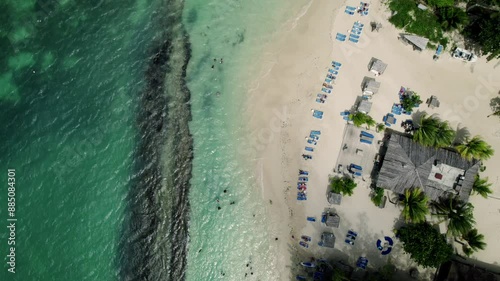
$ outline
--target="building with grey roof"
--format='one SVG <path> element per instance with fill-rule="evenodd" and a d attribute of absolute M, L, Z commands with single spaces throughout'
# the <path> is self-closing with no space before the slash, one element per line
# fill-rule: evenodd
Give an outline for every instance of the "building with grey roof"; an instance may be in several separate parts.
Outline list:
<path fill-rule="evenodd" d="M 472 187 L 481 164 L 480 160 L 466 160 L 457 152 L 449 149 L 425 147 L 415 142 L 409 137 L 393 132 L 386 141 L 387 150 L 383 158 L 380 170 L 377 177 L 376 186 L 387 189 L 399 194 L 403 194 L 406 189 L 415 188 L 422 188 L 426 195 L 432 200 L 436 200 L 441 197 L 447 197 L 451 195 L 457 195 L 461 201 L 467 202 L 472 190 Z"/>

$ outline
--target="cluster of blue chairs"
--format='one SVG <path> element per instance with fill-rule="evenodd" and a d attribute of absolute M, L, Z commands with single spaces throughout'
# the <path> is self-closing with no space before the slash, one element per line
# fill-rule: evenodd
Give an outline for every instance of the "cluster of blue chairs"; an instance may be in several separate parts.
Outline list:
<path fill-rule="evenodd" d="M 343 118 L 343 120 L 349 121 L 350 111 L 346 110 L 342 112 L 340 112 L 340 114 Z"/>
<path fill-rule="evenodd" d="M 348 6 L 346 6 L 345 13 L 349 15 L 354 15 L 357 9 L 356 7 Z"/>
<path fill-rule="evenodd" d="M 345 243 L 352 245 L 354 245 L 354 242 L 358 234 L 355 232 L 351 230 L 350 229 L 346 235 Z"/>
<path fill-rule="evenodd" d="M 350 164 L 349 169 L 354 176 L 361 176 L 362 174 L 362 170 L 363 170 L 361 166 L 354 164 Z"/>
<path fill-rule="evenodd" d="M 358 11 L 361 15 L 361 16 L 365 16 L 368 15 L 369 11 L 369 3 L 360 2 L 360 7 Z"/>
<path fill-rule="evenodd" d="M 375 136 L 367 132 L 363 131 L 361 131 L 360 140 L 361 143 L 372 144 L 374 137 Z"/>
<path fill-rule="evenodd" d="M 349 36 L 349 41 L 353 42 L 354 43 L 358 43 L 359 40 L 364 26 L 364 24 L 357 22 L 355 22 L 352 27 L 351 32 Z"/>
<path fill-rule="evenodd" d="M 341 41 L 339 42 L 344 42 L 346 39 L 347 35 L 341 33 L 337 33 L 336 38 L 336 40 Z"/>
<path fill-rule="evenodd" d="M 394 243 L 391 237 L 387 236 L 383 237 L 386 241 L 385 246 L 382 246 L 382 242 L 379 238 L 376 243 L 378 251 L 379 250 L 380 250 L 382 255 L 387 255 L 392 251 L 392 247 L 394 244 Z"/>
<path fill-rule="evenodd" d="M 318 119 L 322 119 L 323 117 L 323 111 L 315 110 L 313 110 L 313 117 L 317 118 Z"/>
<path fill-rule="evenodd" d="M 357 267 L 362 269 L 366 269 L 366 268 L 368 264 L 368 259 L 365 257 L 359 257 L 357 262 L 356 265 Z"/>
<path fill-rule="evenodd" d="M 396 124 L 397 120 L 394 116 L 394 114 L 390 113 L 389 113 L 383 117 L 383 121 L 387 127 L 391 127 L 389 126 Z"/>
<path fill-rule="evenodd" d="M 397 115 L 401 115 L 404 110 L 401 104 L 393 104 L 391 111 L 393 113 Z"/>

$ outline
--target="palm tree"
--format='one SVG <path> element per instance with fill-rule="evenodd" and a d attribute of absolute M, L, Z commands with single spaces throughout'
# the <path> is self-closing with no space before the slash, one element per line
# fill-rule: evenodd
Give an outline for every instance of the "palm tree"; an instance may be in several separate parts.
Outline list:
<path fill-rule="evenodd" d="M 403 207 L 402 214 L 406 222 L 418 223 L 426 221 L 425 216 L 429 213 L 428 206 L 428 197 L 424 194 L 422 190 L 418 188 L 413 189 L 406 189 L 403 198 L 399 203 Z"/>
<path fill-rule="evenodd" d="M 465 158 L 470 160 L 474 158 L 482 160 L 488 159 L 495 153 L 491 146 L 484 141 L 480 136 L 474 136 L 472 139 L 466 138 L 465 142 L 461 144 L 456 145 L 457 151 Z"/>
<path fill-rule="evenodd" d="M 472 229 L 463 235 L 462 234 L 462 239 L 465 240 L 470 248 L 475 251 L 481 250 L 485 250 L 486 244 L 484 241 L 484 235 L 479 233 L 477 229 Z"/>
<path fill-rule="evenodd" d="M 341 177 L 343 178 L 337 177 L 335 177 L 331 179 L 331 191 L 334 193 L 350 196 L 354 193 L 353 192 L 357 185 L 351 178 L 347 177 Z"/>
<path fill-rule="evenodd" d="M 416 127 L 418 128 L 414 131 L 413 138 L 414 140 L 424 146 L 430 146 L 434 145 L 437 132 L 441 122 L 436 116 L 427 116 L 424 112 Z"/>
<path fill-rule="evenodd" d="M 346 277 L 344 272 L 340 269 L 336 267 L 334 267 L 332 273 L 332 281 L 348 281 L 350 280 Z"/>
<path fill-rule="evenodd" d="M 376 130 L 377 132 L 381 132 L 385 130 L 385 124 L 381 123 L 378 123 L 376 126 Z"/>
<path fill-rule="evenodd" d="M 447 147 L 451 145 L 455 138 L 456 132 L 452 129 L 447 121 L 437 123 L 436 133 L 434 138 L 434 142 L 433 146 L 438 147 Z"/>
<path fill-rule="evenodd" d="M 478 194 L 485 198 L 487 198 L 489 193 L 490 195 L 492 192 L 491 188 L 490 190 L 491 183 L 488 183 L 488 178 L 481 179 L 478 174 L 477 176 L 476 174 L 475 180 L 473 184 L 472 189 L 473 193 Z"/>
<path fill-rule="evenodd" d="M 491 114 L 487 115 L 488 119 L 490 116 L 500 116 L 500 110 L 496 111 Z"/>
<path fill-rule="evenodd" d="M 350 115 L 350 119 L 356 127 L 360 127 L 364 124 L 368 125 L 366 126 L 369 127 L 374 126 L 376 123 L 374 119 L 370 116 L 364 113 L 360 112 L 356 112 L 356 113 Z"/>
<path fill-rule="evenodd" d="M 472 229 L 475 222 L 473 215 L 473 204 L 467 203 L 461 201 L 455 197 L 450 197 L 448 198 L 440 198 L 438 202 L 433 203 L 434 215 L 442 219 L 441 222 L 446 221 L 448 222 L 448 229 L 447 234 L 459 237 L 467 232 Z"/>

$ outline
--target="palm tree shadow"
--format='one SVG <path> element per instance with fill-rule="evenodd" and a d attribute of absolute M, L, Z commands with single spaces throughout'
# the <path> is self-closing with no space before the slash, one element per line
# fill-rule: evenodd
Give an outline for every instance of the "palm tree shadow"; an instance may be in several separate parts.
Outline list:
<path fill-rule="evenodd" d="M 464 143 L 470 138 L 470 132 L 466 127 L 462 127 L 458 126 L 457 127 L 455 138 L 453 143 L 455 144 L 459 144 Z"/>

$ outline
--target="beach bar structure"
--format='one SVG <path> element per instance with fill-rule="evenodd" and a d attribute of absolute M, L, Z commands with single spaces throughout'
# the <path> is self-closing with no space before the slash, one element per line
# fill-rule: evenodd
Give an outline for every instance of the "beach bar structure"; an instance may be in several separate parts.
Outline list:
<path fill-rule="evenodd" d="M 342 196 L 341 194 L 335 193 L 330 191 L 329 193 L 328 191 L 327 199 L 330 204 L 340 205 L 341 204 Z"/>
<path fill-rule="evenodd" d="M 362 113 L 368 114 L 370 111 L 372 106 L 372 102 L 371 102 L 367 100 L 363 100 L 358 104 L 357 111 L 358 111 Z"/>
<path fill-rule="evenodd" d="M 403 41 L 408 43 L 412 45 L 413 45 L 414 49 L 420 51 L 425 50 L 429 40 L 429 39 L 422 37 L 414 35 L 408 34 L 403 34 L 402 37 Z"/>
<path fill-rule="evenodd" d="M 326 216 L 326 220 L 323 222 L 329 227 L 333 227 L 338 228 L 340 224 L 340 217 L 336 214 L 335 210 L 330 208 L 331 209 L 327 209 L 324 213 L 324 216 Z"/>
<path fill-rule="evenodd" d="M 372 58 L 369 64 L 369 71 L 373 72 L 376 76 L 383 74 L 386 69 L 388 65 L 382 61 L 376 58 Z"/>
<path fill-rule="evenodd" d="M 410 138 L 396 132 L 392 132 L 385 144 L 387 150 L 382 161 L 381 168 L 378 174 L 376 186 L 392 191 L 398 194 L 404 194 L 405 190 L 413 188 L 422 188 L 425 194 L 433 201 L 451 196 L 456 196 L 462 201 L 467 202 L 471 193 L 473 185 L 481 164 L 480 160 L 468 160 L 464 158 L 458 153 L 448 149 L 428 147 L 421 146 Z"/>
<path fill-rule="evenodd" d="M 363 88 L 362 86 L 363 91 L 363 95 L 368 96 L 369 96 L 373 95 L 377 93 L 380 87 L 381 83 L 376 81 L 374 78 L 366 77 L 363 80 Z"/>
<path fill-rule="evenodd" d="M 320 246 L 330 248 L 334 248 L 335 242 L 335 236 L 333 233 L 329 232 L 323 232 L 321 236 L 321 240 L 319 243 Z"/>

